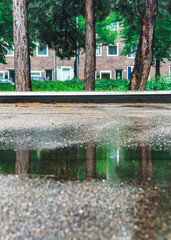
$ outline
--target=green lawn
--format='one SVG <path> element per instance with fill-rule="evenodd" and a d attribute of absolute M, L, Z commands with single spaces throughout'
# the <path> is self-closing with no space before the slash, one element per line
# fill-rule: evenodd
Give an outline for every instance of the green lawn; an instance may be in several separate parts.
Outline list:
<path fill-rule="evenodd" d="M 52 81 L 46 81 L 42 82 L 36 81 L 32 81 L 32 87 L 33 91 L 83 91 L 83 80 L 79 80 L 77 84 L 77 79 L 72 79 L 74 80 L 68 80 L 63 82 L 59 81 L 54 82 Z M 125 80 L 118 80 L 120 79 L 115 80 L 111 79 L 110 80 L 102 79 L 97 79 L 95 83 L 95 90 L 98 91 L 127 91 L 128 89 L 129 81 L 124 79 Z M 160 80 L 151 79 L 153 80 L 148 80 L 146 90 L 171 90 L 171 82 L 169 77 L 168 79 L 170 80 L 166 80 L 163 78 L 158 79 Z M 0 91 L 14 91 L 14 86 L 0 84 Z"/>

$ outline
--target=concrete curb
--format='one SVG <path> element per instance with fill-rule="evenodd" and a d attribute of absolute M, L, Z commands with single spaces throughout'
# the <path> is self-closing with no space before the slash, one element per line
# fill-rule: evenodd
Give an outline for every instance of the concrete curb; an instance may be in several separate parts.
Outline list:
<path fill-rule="evenodd" d="M 97 92 L 0 92 L 0 103 L 36 103 L 34 102 L 41 103 L 101 103 L 99 104 L 108 103 L 171 103 L 171 91 L 127 91 L 123 92 L 99 91 Z"/>

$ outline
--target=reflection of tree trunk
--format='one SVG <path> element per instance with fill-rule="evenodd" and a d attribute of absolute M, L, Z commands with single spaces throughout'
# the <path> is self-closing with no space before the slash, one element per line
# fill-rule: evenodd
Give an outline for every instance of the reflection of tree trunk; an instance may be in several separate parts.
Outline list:
<path fill-rule="evenodd" d="M 91 144 L 87 144 L 86 147 L 86 179 L 91 179 L 96 177 L 96 147 L 95 145 L 90 143 Z"/>
<path fill-rule="evenodd" d="M 134 214 L 135 224 L 134 222 L 135 228 L 135 233 L 133 239 L 137 240 L 137 239 L 141 240 L 148 239 L 154 239 L 155 230 L 156 208 L 157 201 L 155 192 L 152 187 L 154 186 L 154 173 L 153 164 L 152 151 L 152 147 L 148 146 L 140 146 L 137 148 L 138 154 L 139 162 L 141 177 L 141 182 L 142 184 L 146 184 L 146 187 L 144 191 L 139 195 L 139 199 L 136 204 Z"/>
<path fill-rule="evenodd" d="M 16 173 L 17 175 L 24 174 L 29 174 L 30 172 L 30 150 L 17 150 L 16 155 Z"/>
<path fill-rule="evenodd" d="M 141 182 L 143 183 L 147 183 L 151 185 L 155 184 L 154 183 L 154 172 L 153 165 L 152 152 L 152 148 L 149 146 L 139 146 L 138 149 L 139 162 L 141 175 Z"/>

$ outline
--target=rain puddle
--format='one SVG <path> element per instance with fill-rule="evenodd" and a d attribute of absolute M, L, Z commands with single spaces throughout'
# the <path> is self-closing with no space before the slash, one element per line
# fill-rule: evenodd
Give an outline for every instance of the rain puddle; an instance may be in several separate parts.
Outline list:
<path fill-rule="evenodd" d="M 33 176 L 47 176 L 52 177 L 58 180 L 84 180 L 88 178 L 94 178 L 102 180 L 117 181 L 133 181 L 139 183 L 146 183 L 154 185 L 154 183 L 168 185 L 171 181 L 171 151 L 154 150 L 149 146 L 141 146 L 129 148 L 124 146 L 120 147 L 100 145 L 93 143 L 80 144 L 82 145 L 77 144 L 70 147 L 63 147 L 54 149 L 42 150 L 30 150 L 26 149 L 12 150 L 0 150 L 0 174 L 29 174 Z"/>

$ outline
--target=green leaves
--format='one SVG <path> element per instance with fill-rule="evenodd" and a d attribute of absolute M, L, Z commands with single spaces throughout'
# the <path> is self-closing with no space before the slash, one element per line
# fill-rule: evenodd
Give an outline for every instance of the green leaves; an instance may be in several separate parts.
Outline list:
<path fill-rule="evenodd" d="M 5 56 L 7 52 L 6 48 L 10 49 L 12 48 L 13 40 L 13 32 L 12 25 L 13 27 L 12 18 L 12 0 L 1 0 L 0 7 L 0 63 L 6 64 L 5 57 Z"/>

